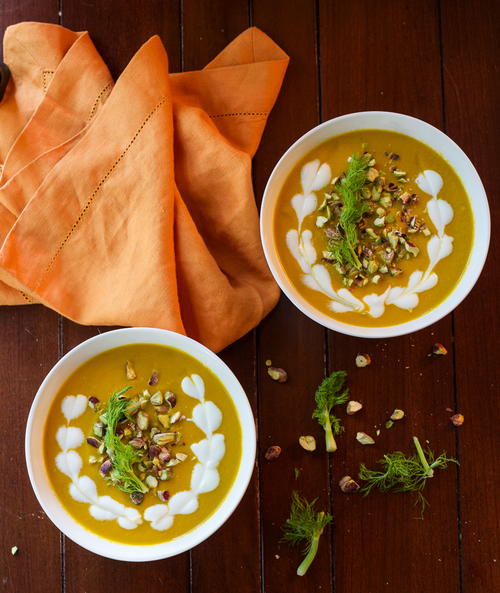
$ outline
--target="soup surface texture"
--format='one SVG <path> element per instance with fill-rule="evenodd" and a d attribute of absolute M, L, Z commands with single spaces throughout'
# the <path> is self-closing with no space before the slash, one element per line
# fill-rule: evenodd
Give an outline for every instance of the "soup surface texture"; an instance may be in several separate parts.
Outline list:
<path fill-rule="evenodd" d="M 106 351 L 87 361 L 72 374 L 60 389 L 51 407 L 45 426 L 44 455 L 47 471 L 56 494 L 69 513 L 87 529 L 107 539 L 131 545 L 160 543 L 177 537 L 191 530 L 209 517 L 223 501 L 232 485 L 239 467 L 241 455 L 241 427 L 233 401 L 219 379 L 201 363 L 184 352 L 171 347 L 144 343 L 123 346 Z M 114 430 L 112 414 L 123 405 L 128 406 L 123 413 L 118 413 Z M 119 391 L 130 386 L 120 397 Z"/>
<path fill-rule="evenodd" d="M 459 177 L 445 159 L 428 146 L 406 135 L 383 130 L 359 130 L 331 138 L 307 154 L 294 168 L 285 182 L 278 198 L 274 214 L 275 241 L 281 263 L 295 289 L 322 313 L 348 324 L 377 327 L 400 324 L 420 316 L 434 308 L 446 298 L 458 282 L 466 266 L 471 250 L 474 228 L 470 202 Z"/>

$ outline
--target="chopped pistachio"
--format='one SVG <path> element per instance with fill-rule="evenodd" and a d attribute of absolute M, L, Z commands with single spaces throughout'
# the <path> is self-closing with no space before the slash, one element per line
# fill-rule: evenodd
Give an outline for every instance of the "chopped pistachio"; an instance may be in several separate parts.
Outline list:
<path fill-rule="evenodd" d="M 270 446 L 266 451 L 264 455 L 265 459 L 269 461 L 275 460 L 276 459 L 280 456 L 281 452 L 281 447 L 276 445 L 272 446 Z"/>
<path fill-rule="evenodd" d="M 369 182 L 373 182 L 378 176 L 379 178 L 379 174 L 378 170 L 372 167 L 371 166 L 368 170 L 367 175 L 367 179 Z"/>
<path fill-rule="evenodd" d="M 318 228 L 322 228 L 328 221 L 329 220 L 327 217 L 323 216 L 317 216 L 316 221 L 316 225 Z"/>
<path fill-rule="evenodd" d="M 127 360 L 126 365 L 126 373 L 127 379 L 132 380 L 136 379 L 137 377 L 133 364 L 131 361 Z"/>
<path fill-rule="evenodd" d="M 148 383 L 149 383 L 150 386 L 153 386 L 157 384 L 159 380 L 159 376 L 157 371 L 155 370 L 153 370 Z"/>
<path fill-rule="evenodd" d="M 369 354 L 358 354 L 355 359 L 355 363 L 357 367 L 362 368 L 367 366 L 371 364 L 371 358 Z"/>
<path fill-rule="evenodd" d="M 379 228 L 384 226 L 385 224 L 385 218 L 386 217 L 382 216 L 377 218 L 373 221 L 374 226 L 379 227 Z"/>
<path fill-rule="evenodd" d="M 450 420 L 454 426 L 461 426 L 464 422 L 464 417 L 462 414 L 458 413 L 451 416 Z"/>
<path fill-rule="evenodd" d="M 390 196 L 388 195 L 384 195 L 380 200 L 380 206 L 386 209 L 390 208 L 392 205 L 392 200 Z"/>
<path fill-rule="evenodd" d="M 392 420 L 387 420 L 385 424 L 385 428 L 388 429 L 389 429 L 394 425 L 394 421 Z"/>
<path fill-rule="evenodd" d="M 342 492 L 347 493 L 352 493 L 357 491 L 360 487 L 358 483 L 350 476 L 346 475 L 339 481 L 339 486 Z"/>
<path fill-rule="evenodd" d="M 150 403 L 155 406 L 158 406 L 163 404 L 163 395 L 160 391 L 156 391 L 150 398 Z"/>
<path fill-rule="evenodd" d="M 148 475 L 145 480 L 146 485 L 150 488 L 156 488 L 158 485 L 158 481 L 154 476 L 150 475 Z"/>
<path fill-rule="evenodd" d="M 437 343 L 433 345 L 432 350 L 432 354 L 435 356 L 444 356 L 447 354 L 447 350 L 442 344 L 438 343 Z"/>
<path fill-rule="evenodd" d="M 147 430 L 149 425 L 149 417 L 147 413 L 142 411 L 138 411 L 137 418 L 137 425 L 141 431 Z"/>
<path fill-rule="evenodd" d="M 171 421 L 170 420 L 170 416 L 167 414 L 159 414 L 158 416 L 158 420 L 163 427 L 168 429 L 169 428 L 170 428 Z"/>
<path fill-rule="evenodd" d="M 280 383 L 283 383 L 287 381 L 288 376 L 285 370 L 281 368 L 277 367 L 271 367 L 268 367 L 268 375 L 274 380 Z"/>
<path fill-rule="evenodd" d="M 181 418 L 181 413 L 180 411 L 176 411 L 170 418 L 170 424 L 174 424 L 180 420 Z"/>
<path fill-rule="evenodd" d="M 268 367 L 272 366 L 272 361 L 269 359 L 268 358 L 265 362 L 265 365 Z"/>
<path fill-rule="evenodd" d="M 356 440 L 360 443 L 364 445 L 371 445 L 375 443 L 374 439 L 370 436 L 367 434 L 363 432 L 357 432 L 356 436 Z"/>
<path fill-rule="evenodd" d="M 347 415 L 352 415 L 361 410 L 363 406 L 360 402 L 354 400 L 350 400 L 347 405 L 346 410 Z"/>
<path fill-rule="evenodd" d="M 94 436 L 102 438 L 104 435 L 104 424 L 101 422 L 95 422 L 92 429 Z"/>
<path fill-rule="evenodd" d="M 385 217 L 386 222 L 390 224 L 393 224 L 395 221 L 395 217 L 393 215 L 389 215 Z"/>
<path fill-rule="evenodd" d="M 299 441 L 300 446 L 307 451 L 312 451 L 316 450 L 316 441 L 314 437 L 315 436 L 308 435 L 306 436 L 300 436 Z"/>
<path fill-rule="evenodd" d="M 401 420 L 404 416 L 405 414 L 403 410 L 399 409 L 395 409 L 392 414 L 391 413 L 390 419 L 394 421 Z"/>
<path fill-rule="evenodd" d="M 12 555 L 16 555 L 18 551 L 18 546 L 12 546 L 11 549 L 11 553 Z"/>

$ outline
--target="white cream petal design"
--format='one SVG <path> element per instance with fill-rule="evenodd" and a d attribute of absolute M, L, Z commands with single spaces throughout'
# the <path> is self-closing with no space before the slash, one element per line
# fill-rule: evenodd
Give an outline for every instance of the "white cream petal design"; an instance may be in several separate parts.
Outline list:
<path fill-rule="evenodd" d="M 214 434 L 210 440 L 204 439 L 191 445 L 191 449 L 199 461 L 208 467 L 216 467 L 224 455 L 225 453 L 225 442 L 224 435 L 217 433 L 219 434 Z"/>
<path fill-rule="evenodd" d="M 305 217 L 311 214 L 316 209 L 317 205 L 317 199 L 315 195 L 311 193 L 306 194 L 297 194 L 292 198 L 291 203 L 296 213 L 299 223 L 299 229 Z"/>
<path fill-rule="evenodd" d="M 190 514 L 194 512 L 198 509 L 198 502 L 196 493 L 189 491 L 183 491 L 177 493 L 173 495 L 168 504 L 169 512 L 171 515 L 186 514 Z"/>
<path fill-rule="evenodd" d="M 319 158 L 304 165 L 301 171 L 301 184 L 304 193 L 307 193 L 319 190 L 329 183 L 331 179 L 331 171 L 330 166 L 326 163 L 320 164 Z"/>
<path fill-rule="evenodd" d="M 167 504 L 158 504 L 147 508 L 144 513 L 145 520 L 151 523 L 151 527 L 156 530 L 160 531 L 164 531 L 168 529 L 172 526 L 174 520 L 173 516 L 169 514 L 169 510 Z"/>
<path fill-rule="evenodd" d="M 222 422 L 222 414 L 218 407 L 212 401 L 205 401 L 195 406 L 192 412 L 192 418 L 195 424 L 207 435 L 217 430 Z"/>
<path fill-rule="evenodd" d="M 83 432 L 80 428 L 76 427 L 65 426 L 61 426 L 58 430 L 56 434 L 56 439 L 60 447 L 64 451 L 70 449 L 78 448 L 83 442 L 85 438 Z"/>
<path fill-rule="evenodd" d="M 182 389 L 187 395 L 200 401 L 204 400 L 204 393 L 205 389 L 203 380 L 199 375 L 194 374 L 189 377 L 185 377 L 182 381 L 181 386 Z"/>
<path fill-rule="evenodd" d="M 61 405 L 61 409 L 63 414 L 68 422 L 82 415 L 86 411 L 88 401 L 86 396 L 82 395 L 67 395 L 63 400 Z"/>
<path fill-rule="evenodd" d="M 192 491 L 198 494 L 209 492 L 218 487 L 220 480 L 219 472 L 216 469 L 204 466 L 200 463 L 195 465 L 192 473 L 190 486 Z"/>
<path fill-rule="evenodd" d="M 56 457 L 56 465 L 59 470 L 60 471 L 72 479 L 76 478 L 81 470 L 82 465 L 82 461 L 80 455 L 73 450 L 60 452 Z"/>

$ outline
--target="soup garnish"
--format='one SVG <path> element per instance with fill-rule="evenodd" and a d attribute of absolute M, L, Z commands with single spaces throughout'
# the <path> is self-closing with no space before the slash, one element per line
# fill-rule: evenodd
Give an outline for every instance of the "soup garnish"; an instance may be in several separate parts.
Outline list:
<path fill-rule="evenodd" d="M 406 172 L 398 169 L 395 165 L 390 165 L 387 171 L 379 170 L 377 161 L 370 152 L 365 151 L 360 156 L 354 152 L 349 158 L 345 172 L 333 179 L 331 189 L 325 193 L 325 199 L 317 210 L 316 226 L 323 229 L 326 244 L 322 261 L 333 266 L 341 277 L 344 285 L 349 287 L 365 286 L 370 282 L 377 284 L 386 277 L 399 275 L 404 271 L 397 265 L 398 261 L 418 256 L 420 249 L 410 240 L 409 235 L 416 233 L 430 234 L 426 221 L 412 213 L 411 206 L 418 201 L 418 194 L 405 191 Z M 390 164 L 400 155 L 384 152 Z"/>
<path fill-rule="evenodd" d="M 47 471 L 57 494 L 72 516 L 87 528 L 104 537 L 125 543 L 159 543 L 181 535 L 209 517 L 223 500 L 237 473 L 241 450 L 241 430 L 234 405 L 221 382 L 209 369 L 187 354 L 174 348 L 149 344 L 132 344 L 104 352 L 89 360 L 73 373 L 62 387 L 53 404 L 46 423 L 45 454 Z M 87 395 L 67 395 L 83 390 Z M 133 539 L 126 535 L 133 531 Z"/>
<path fill-rule="evenodd" d="M 290 282 L 301 296 L 322 313 L 352 325 L 379 327 L 403 323 L 428 312 L 446 298 L 460 279 L 471 252 L 474 224 L 469 200 L 459 177 L 441 155 L 417 140 L 399 133 L 382 130 L 356 130 L 332 138 L 314 148 L 293 167 L 278 196 L 274 213 L 274 231 L 278 255 Z"/>

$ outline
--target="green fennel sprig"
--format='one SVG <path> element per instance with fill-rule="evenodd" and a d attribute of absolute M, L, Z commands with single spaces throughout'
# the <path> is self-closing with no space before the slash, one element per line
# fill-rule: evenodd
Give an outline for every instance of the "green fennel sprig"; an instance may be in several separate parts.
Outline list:
<path fill-rule="evenodd" d="M 148 489 L 136 475 L 133 468 L 133 464 L 137 459 L 138 452 L 130 445 L 123 443 L 116 433 L 117 424 L 123 416 L 127 416 L 126 409 L 130 401 L 126 398 L 119 397 L 132 387 L 129 386 L 113 394 L 108 401 L 105 415 L 107 424 L 104 439 L 104 444 L 107 452 L 111 460 L 112 466 L 110 474 L 114 485 L 119 489 L 130 494 L 137 492 L 145 493 Z"/>
<path fill-rule="evenodd" d="M 363 215 L 369 208 L 367 202 L 362 199 L 361 190 L 366 181 L 371 155 L 361 155 L 353 154 L 350 158 L 344 177 L 340 178 L 335 185 L 335 190 L 342 199 L 342 208 L 338 224 L 341 234 L 339 238 L 330 240 L 328 247 L 331 257 L 343 266 L 348 264 L 360 270 L 361 264 L 355 249 L 359 241 L 357 231 L 357 224 Z"/>
<path fill-rule="evenodd" d="M 417 453 L 409 456 L 399 451 L 386 454 L 378 463 L 382 465 L 383 471 L 369 470 L 364 464 L 360 464 L 359 478 L 367 483 L 360 490 L 366 497 L 375 487 L 382 492 L 416 492 L 417 497 L 415 503 L 421 505 L 421 519 L 426 508 L 429 504 L 422 492 L 426 485 L 428 479 L 433 477 L 435 469 L 445 469 L 449 462 L 458 463 L 456 459 L 447 457 L 446 452 L 442 452 L 437 458 L 429 448 L 425 454 L 418 439 L 415 435 L 413 441 Z"/>
<path fill-rule="evenodd" d="M 326 451 L 333 452 L 337 450 L 337 445 L 334 436 L 340 434 L 345 429 L 342 425 L 341 420 L 331 413 L 332 408 L 337 405 L 345 403 L 349 397 L 349 391 L 347 387 L 344 387 L 347 376 L 346 371 L 336 371 L 322 381 L 318 387 L 315 394 L 316 408 L 311 416 L 319 422 L 325 431 Z"/>
<path fill-rule="evenodd" d="M 305 557 L 297 569 L 297 575 L 302 576 L 306 573 L 317 553 L 319 544 L 319 540 L 325 528 L 333 519 L 331 515 L 322 511 L 318 512 L 314 508 L 317 498 L 309 503 L 306 498 L 301 496 L 298 492 L 294 491 L 292 496 L 290 516 L 283 526 L 284 535 L 282 540 L 293 545 L 306 541 Z"/>

